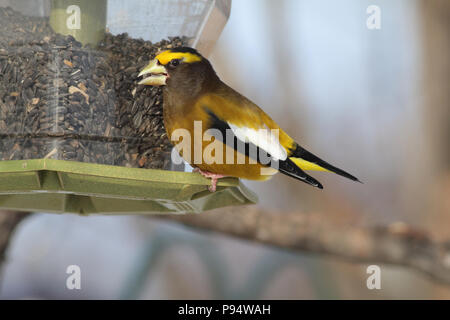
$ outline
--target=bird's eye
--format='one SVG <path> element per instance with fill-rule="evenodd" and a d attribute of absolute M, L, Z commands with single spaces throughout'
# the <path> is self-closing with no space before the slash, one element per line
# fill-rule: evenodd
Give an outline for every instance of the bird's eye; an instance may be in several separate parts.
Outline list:
<path fill-rule="evenodd" d="M 179 65 L 180 64 L 180 60 L 178 59 L 175 59 L 171 60 L 169 64 L 171 65 L 169 66 L 175 67 Z"/>

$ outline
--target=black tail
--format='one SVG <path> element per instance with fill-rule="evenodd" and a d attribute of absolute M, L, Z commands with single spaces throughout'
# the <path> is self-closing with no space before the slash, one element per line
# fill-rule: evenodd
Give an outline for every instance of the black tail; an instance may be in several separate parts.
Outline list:
<path fill-rule="evenodd" d="M 342 176 L 354 181 L 361 182 L 359 179 L 343 170 L 336 167 L 321 159 L 310 152 L 301 147 L 298 144 L 295 150 L 290 156 L 291 157 L 300 158 L 307 161 L 315 164 L 323 168 Z"/>

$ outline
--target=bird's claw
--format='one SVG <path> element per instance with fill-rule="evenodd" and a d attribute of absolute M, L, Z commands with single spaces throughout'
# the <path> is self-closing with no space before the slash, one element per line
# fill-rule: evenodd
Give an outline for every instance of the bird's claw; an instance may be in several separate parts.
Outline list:
<path fill-rule="evenodd" d="M 217 183 L 218 179 L 225 177 L 227 177 L 224 175 L 213 173 L 206 171 L 202 171 L 202 170 L 198 168 L 194 168 L 193 172 L 199 173 L 206 178 L 210 178 L 211 180 L 211 184 L 208 188 L 209 191 L 211 192 L 215 192 L 217 187 Z"/>

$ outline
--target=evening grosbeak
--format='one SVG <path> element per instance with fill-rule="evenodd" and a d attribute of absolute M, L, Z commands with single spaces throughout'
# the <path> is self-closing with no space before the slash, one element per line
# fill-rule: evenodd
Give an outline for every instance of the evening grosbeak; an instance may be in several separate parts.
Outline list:
<path fill-rule="evenodd" d="M 303 148 L 288 135 L 262 110 L 255 104 L 228 86 L 220 80 L 209 61 L 192 48 L 182 47 L 161 52 L 139 73 L 143 78 L 138 84 L 157 86 L 163 86 L 163 119 L 168 136 L 173 142 L 179 138 L 176 147 L 182 157 L 196 169 L 194 170 L 211 179 L 210 191 L 215 191 L 218 178 L 229 176 L 253 180 L 267 180 L 277 171 L 319 188 L 323 188 L 321 183 L 306 173 L 305 170 L 330 171 L 355 181 L 359 181 L 356 177 L 326 162 Z M 188 133 L 192 137 L 186 137 L 184 133 Z"/>

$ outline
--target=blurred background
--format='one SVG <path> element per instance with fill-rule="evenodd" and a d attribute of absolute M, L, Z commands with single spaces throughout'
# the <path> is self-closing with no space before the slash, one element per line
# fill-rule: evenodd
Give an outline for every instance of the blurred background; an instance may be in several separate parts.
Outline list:
<path fill-rule="evenodd" d="M 244 0 L 233 2 L 229 20 L 210 56 L 211 61 L 222 80 L 258 104 L 307 149 L 360 178 L 365 184 L 357 184 L 327 173 L 313 173 L 326 186 L 322 192 L 279 174 L 266 183 L 244 182 L 260 196 L 258 207 L 315 216 L 340 226 L 379 226 L 401 221 L 431 234 L 436 241 L 448 240 L 450 227 L 450 59 L 450 2 L 446 0 Z M 2 272 L 0 298 L 77 298 L 198 299 L 220 298 L 275 299 L 418 299 L 450 299 L 450 287 L 431 280 L 420 273 L 402 267 L 381 265 L 381 290 L 367 290 L 367 265 L 350 263 L 335 257 L 289 252 L 141 216 L 120 217 L 37 214 L 25 219 L 13 236 Z M 74 264 L 80 266 L 82 274 L 81 290 L 66 290 L 66 267 Z M 370 30 L 365 23 L 370 15 L 366 11 L 371 4 L 381 9 L 381 28 Z"/>

